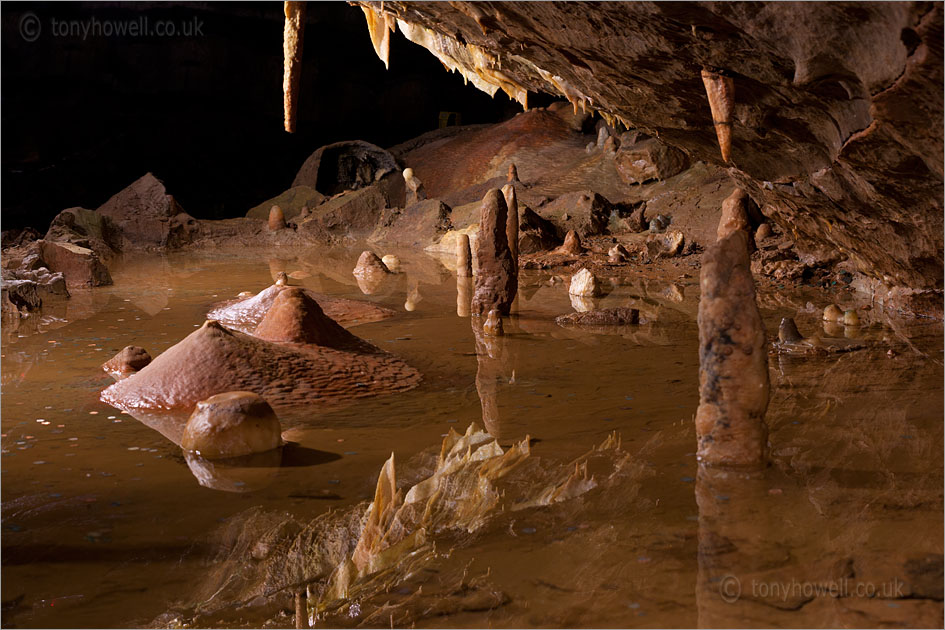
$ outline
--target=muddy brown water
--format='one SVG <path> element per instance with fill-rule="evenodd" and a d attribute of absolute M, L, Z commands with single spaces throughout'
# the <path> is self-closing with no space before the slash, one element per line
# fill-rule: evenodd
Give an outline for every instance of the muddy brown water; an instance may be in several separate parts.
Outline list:
<path fill-rule="evenodd" d="M 350 272 L 361 250 L 330 250 L 277 259 L 255 252 L 172 255 L 127 261 L 113 272 L 115 284 L 48 306 L 42 321 L 4 328 L 2 354 L 2 625 L 6 627 L 122 627 L 147 625 L 189 600 L 216 554 L 215 531 L 253 506 L 304 520 L 371 500 L 379 469 L 393 451 L 406 479 L 419 453 L 436 452 L 445 432 L 482 422 L 504 447 L 530 435 L 533 458 L 566 463 L 617 432 L 642 473 L 552 507 L 498 515 L 475 536 L 444 538 L 432 563 L 319 625 L 390 624 L 443 627 L 566 627 L 942 625 L 943 336 L 941 323 L 871 318 L 857 334 L 867 349 L 827 356 L 771 356 L 773 393 L 768 415 L 772 465 L 760 476 L 708 473 L 697 468 L 692 420 L 698 401 L 697 327 L 698 271 L 690 257 L 656 273 L 634 272 L 610 282 L 599 306 L 638 306 L 646 322 L 618 334 L 558 327 L 553 317 L 573 311 L 565 274 L 523 273 L 519 300 L 500 352 L 482 367 L 496 397 L 482 405 L 476 383 L 479 360 L 469 318 L 457 316 L 457 279 L 434 259 L 401 252 L 405 269 L 371 295 L 363 295 Z M 99 366 L 127 344 L 141 345 L 155 356 L 200 326 L 212 304 L 267 287 L 280 269 L 295 274 L 292 283 L 341 297 L 367 300 L 399 310 L 395 318 L 348 327 L 352 332 L 405 359 L 425 376 L 416 390 L 332 407 L 297 409 L 280 415 L 288 441 L 280 465 L 223 470 L 213 482 L 224 491 L 200 485 L 179 447 L 148 425 L 99 401 L 99 392 L 113 381 Z M 818 310 L 829 296 L 814 290 L 786 290 L 762 289 L 762 313 L 772 336 L 782 315 L 796 316 L 801 332 L 824 334 Z M 224 626 L 292 625 L 292 619 L 235 607 L 200 623 Z"/>

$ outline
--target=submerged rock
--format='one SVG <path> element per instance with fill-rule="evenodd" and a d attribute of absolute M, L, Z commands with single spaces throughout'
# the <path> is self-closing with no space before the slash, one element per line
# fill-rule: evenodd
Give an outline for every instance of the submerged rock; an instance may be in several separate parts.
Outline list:
<path fill-rule="evenodd" d="M 360 256 L 353 272 L 356 277 L 367 276 L 375 274 L 388 274 L 390 271 L 380 258 L 373 252 L 369 250 L 364 250 Z"/>
<path fill-rule="evenodd" d="M 136 346 L 126 346 L 116 355 L 102 365 L 103 370 L 117 377 L 123 377 L 136 372 L 147 366 L 152 360 L 150 354 L 143 348 Z"/>
<path fill-rule="evenodd" d="M 561 326 L 587 326 L 591 327 L 610 326 L 627 326 L 639 324 L 639 310 L 627 307 L 617 307 L 615 308 L 591 310 L 584 312 L 571 313 L 559 316 L 554 321 Z"/>
<path fill-rule="evenodd" d="M 105 389 L 100 397 L 103 401 L 121 409 L 147 409 L 162 410 L 189 409 L 198 402 L 216 394 L 232 391 L 252 391 L 262 396 L 274 406 L 336 403 L 341 401 L 409 390 L 420 382 L 420 374 L 399 359 L 364 342 L 354 351 L 306 344 L 284 344 L 271 342 L 225 328 L 215 321 L 208 322 L 157 357 L 132 378 L 120 381 Z"/>
<path fill-rule="evenodd" d="M 181 441 L 181 447 L 206 459 L 219 459 L 236 457 L 273 450 L 282 445 L 281 426 L 273 409 L 263 398 L 254 393 L 245 391 L 233 391 L 215 395 L 197 403 L 196 408 L 187 422 Z"/>
<path fill-rule="evenodd" d="M 490 336 L 500 336 L 504 335 L 504 330 L 502 320 L 498 310 L 492 308 L 489 312 L 483 326 L 483 333 Z"/>
<path fill-rule="evenodd" d="M 517 290 L 517 272 L 507 240 L 507 209 L 504 197 L 499 190 L 494 189 L 487 193 L 480 206 L 480 229 L 477 245 L 478 275 L 476 277 L 476 288 L 471 308 L 473 314 L 482 315 L 493 309 L 504 315 L 508 314 Z"/>
<path fill-rule="evenodd" d="M 590 298 L 600 295 L 600 287 L 597 279 L 591 271 L 586 268 L 583 268 L 572 276 L 569 288 L 569 294 L 573 296 Z"/>

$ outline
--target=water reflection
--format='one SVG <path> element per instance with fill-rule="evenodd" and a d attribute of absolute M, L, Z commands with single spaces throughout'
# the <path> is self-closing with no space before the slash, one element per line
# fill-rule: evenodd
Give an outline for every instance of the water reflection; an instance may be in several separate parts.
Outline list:
<path fill-rule="evenodd" d="M 475 341 L 477 364 L 476 386 L 482 409 L 482 420 L 487 432 L 497 438 L 509 437 L 504 436 L 498 402 L 499 387 L 507 387 L 514 382 L 514 354 L 511 349 L 512 340 L 507 336 L 492 336 L 484 334 L 482 327 L 483 318 L 475 317 L 470 320 Z"/>

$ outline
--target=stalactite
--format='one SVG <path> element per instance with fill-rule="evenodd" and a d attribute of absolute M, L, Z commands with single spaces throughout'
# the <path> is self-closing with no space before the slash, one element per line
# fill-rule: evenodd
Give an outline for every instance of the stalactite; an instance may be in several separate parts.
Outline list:
<path fill-rule="evenodd" d="M 389 58 L 390 36 L 391 32 L 396 32 L 396 19 L 391 15 L 387 13 L 380 13 L 369 7 L 362 5 L 373 47 L 378 56 L 385 65 L 385 69 L 389 69 Z"/>
<path fill-rule="evenodd" d="M 732 128 L 734 113 L 735 100 L 733 79 L 711 70 L 703 69 L 701 75 L 706 91 L 721 152 L 722 158 L 725 162 L 729 162 L 731 157 L 732 135 Z"/>
<path fill-rule="evenodd" d="M 283 84 L 284 102 L 284 126 L 286 131 L 291 133 L 295 131 L 301 72 L 302 51 L 306 2 L 284 2 L 285 23 L 284 30 L 284 80 Z"/>

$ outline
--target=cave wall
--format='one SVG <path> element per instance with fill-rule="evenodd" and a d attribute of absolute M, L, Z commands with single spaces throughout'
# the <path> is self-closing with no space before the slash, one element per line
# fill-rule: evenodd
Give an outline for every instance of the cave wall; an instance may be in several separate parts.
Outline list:
<path fill-rule="evenodd" d="M 747 189 L 766 215 L 796 236 L 798 249 L 812 259 L 827 262 L 847 261 L 865 275 L 888 286 L 941 293 L 943 276 L 943 12 L 942 3 L 640 2 L 625 3 L 539 2 L 384 2 L 359 3 L 398 16 L 399 30 L 486 89 L 501 89 L 516 97 L 529 90 L 558 94 L 617 123 L 643 129 L 700 160 L 727 166 L 733 179 Z M 735 89 L 734 141 L 730 163 L 723 164 L 700 73 L 704 67 L 733 77 Z"/>

